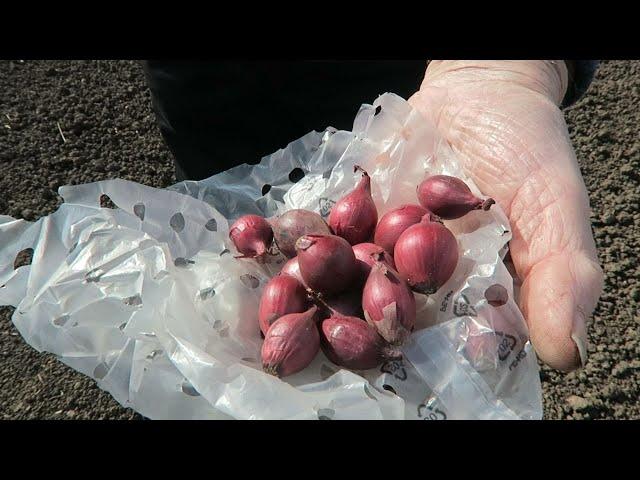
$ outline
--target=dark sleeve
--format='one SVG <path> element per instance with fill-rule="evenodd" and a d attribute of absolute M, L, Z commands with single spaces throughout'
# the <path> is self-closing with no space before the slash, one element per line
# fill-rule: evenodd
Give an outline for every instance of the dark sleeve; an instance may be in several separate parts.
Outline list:
<path fill-rule="evenodd" d="M 264 155 L 269 155 L 313 130 L 320 131 L 329 126 L 350 131 L 361 103 L 372 103 L 381 94 L 390 91 L 407 98 L 419 88 L 426 66 L 424 60 L 368 61 L 164 61 L 152 60 L 143 63 L 161 133 L 174 157 L 178 179 L 200 180 L 243 163 L 257 163 Z"/>
<path fill-rule="evenodd" d="M 599 65 L 600 61 L 596 60 L 566 60 L 567 65 L 569 72 L 569 85 L 561 106 L 563 109 L 571 106 L 581 98 L 586 92 L 593 79 Z"/>

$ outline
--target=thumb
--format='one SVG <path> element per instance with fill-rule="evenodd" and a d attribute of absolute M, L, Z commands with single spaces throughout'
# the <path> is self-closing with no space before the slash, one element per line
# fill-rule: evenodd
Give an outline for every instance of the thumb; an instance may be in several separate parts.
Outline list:
<path fill-rule="evenodd" d="M 587 355 L 587 336 L 586 325 L 587 319 L 595 307 L 595 302 L 600 295 L 602 287 L 602 272 L 597 262 L 582 250 L 574 252 L 559 252 L 543 259 L 532 268 L 523 283 L 521 293 L 521 308 L 528 321 L 531 339 L 541 360 L 552 367 L 564 371 L 568 371 L 586 363 Z"/>

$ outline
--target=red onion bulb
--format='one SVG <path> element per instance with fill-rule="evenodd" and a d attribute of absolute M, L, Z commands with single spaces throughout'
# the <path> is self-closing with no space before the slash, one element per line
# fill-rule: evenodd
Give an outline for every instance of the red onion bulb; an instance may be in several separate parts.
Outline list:
<path fill-rule="evenodd" d="M 354 280 L 356 273 L 356 259 L 351 246 L 345 239 L 334 235 L 306 235 L 299 238 L 296 244 L 297 255 L 300 271 L 306 285 L 314 291 L 327 295 L 337 294 L 348 289 Z"/>
<path fill-rule="evenodd" d="M 335 234 L 344 238 L 352 245 L 368 241 L 372 238 L 377 222 L 378 216 L 376 207 L 371 195 L 370 176 L 357 165 L 354 170 L 360 170 L 364 173 L 362 178 L 354 190 L 339 200 L 332 208 L 329 216 L 328 223 Z"/>
<path fill-rule="evenodd" d="M 282 254 L 289 258 L 296 256 L 295 242 L 301 237 L 308 234 L 321 235 L 327 235 L 331 234 L 329 227 L 322 217 L 318 214 L 311 211 L 300 209 L 293 209 L 282 214 L 273 221 L 273 229 L 275 242 Z"/>
<path fill-rule="evenodd" d="M 273 231 L 269 223 L 263 218 L 257 215 L 246 215 L 239 218 L 231 227 L 229 232 L 229 236 L 237 249 L 242 255 L 236 258 L 251 258 L 262 259 L 267 253 L 271 245 L 273 238 Z"/>
<path fill-rule="evenodd" d="M 381 260 L 393 269 L 396 269 L 395 264 L 392 256 L 384 250 L 381 246 L 371 243 L 361 243 L 353 246 L 353 250 L 356 258 L 357 272 L 357 283 L 360 285 L 364 285 L 373 266 L 376 260 Z"/>
<path fill-rule="evenodd" d="M 301 371 L 311 363 L 319 351 L 320 343 L 318 328 L 315 323 L 317 319 L 317 307 L 313 306 L 304 313 L 294 313 L 282 316 L 272 324 L 265 336 L 261 353 L 263 368 L 265 372 L 278 377 L 284 377 Z"/>
<path fill-rule="evenodd" d="M 309 307 L 307 292 L 301 283 L 293 277 L 288 275 L 279 275 L 270 279 L 263 290 L 259 306 L 259 323 L 261 331 L 266 335 L 269 328 L 277 319 L 286 314 L 304 312 Z"/>
<path fill-rule="evenodd" d="M 340 366 L 357 370 L 365 370 L 374 368 L 387 360 L 401 358 L 402 354 L 399 350 L 388 345 L 372 326 L 359 318 L 348 316 L 332 316 L 321 323 L 321 348 L 329 360 Z"/>
<path fill-rule="evenodd" d="M 457 240 L 450 230 L 440 223 L 431 222 L 426 217 L 421 223 L 412 226 L 403 232 L 396 244 L 394 258 L 399 273 L 416 292 L 427 294 L 435 293 L 451 276 L 456 268 L 459 256 Z"/>
<path fill-rule="evenodd" d="M 388 342 L 394 345 L 399 345 L 403 343 L 414 328 L 416 317 L 416 302 L 413 294 L 409 287 L 396 271 L 387 266 L 383 262 L 377 261 L 373 267 L 364 288 L 362 303 L 365 316 L 368 323 L 375 327 L 380 335 Z"/>
<path fill-rule="evenodd" d="M 288 275 L 293 277 L 297 279 L 306 288 L 304 281 L 300 272 L 299 265 L 297 257 L 295 257 L 288 260 L 283 266 L 280 272 L 280 275 Z"/>
<path fill-rule="evenodd" d="M 475 196 L 464 182 L 458 178 L 445 175 L 435 175 L 424 180 L 417 188 L 417 193 L 418 199 L 421 205 L 438 216 L 444 219 L 456 219 L 461 217 L 473 210 L 482 209 L 486 211 L 496 202 L 490 198 L 483 200 Z"/>
<path fill-rule="evenodd" d="M 376 228 L 374 238 L 374 243 L 380 246 L 393 255 L 395 244 L 402 233 L 409 227 L 420 222 L 423 217 L 431 212 L 417 205 L 410 204 L 406 204 L 389 211 L 383 215 Z M 433 215 L 431 220 L 436 221 L 437 217 Z"/>

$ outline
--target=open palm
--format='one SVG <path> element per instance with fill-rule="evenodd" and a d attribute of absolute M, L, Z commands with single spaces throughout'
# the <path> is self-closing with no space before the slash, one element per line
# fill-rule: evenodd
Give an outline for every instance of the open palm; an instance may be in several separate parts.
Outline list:
<path fill-rule="evenodd" d="M 421 89 L 409 100 L 414 107 L 435 118 L 439 131 L 457 153 L 466 171 L 483 193 L 494 198 L 503 208 L 510 220 L 513 234 L 510 251 L 516 273 L 521 281 L 520 305 L 529 327 L 531 340 L 540 358 L 551 367 L 566 371 L 585 364 L 587 352 L 586 320 L 593 310 L 602 290 L 603 275 L 598 262 L 589 219 L 589 201 L 559 104 L 566 89 L 567 73 L 563 62 L 529 61 L 434 61 L 429 65 Z"/>

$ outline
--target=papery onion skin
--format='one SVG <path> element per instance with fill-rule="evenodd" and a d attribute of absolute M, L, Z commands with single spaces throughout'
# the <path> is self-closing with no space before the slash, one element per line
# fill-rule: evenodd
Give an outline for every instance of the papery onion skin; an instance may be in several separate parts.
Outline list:
<path fill-rule="evenodd" d="M 261 331 L 265 335 L 271 325 L 280 317 L 292 313 L 301 313 L 305 311 L 309 308 L 309 302 L 307 293 L 305 288 L 298 280 L 291 276 L 287 275 L 278 275 L 269 280 L 263 290 L 259 305 L 258 318 Z"/>
<path fill-rule="evenodd" d="M 381 336 L 377 333 L 376 329 L 360 318 L 349 316 L 332 316 L 321 323 L 321 347 L 328 359 L 337 365 L 354 370 L 366 370 L 374 368 L 387 360 L 402 358 L 402 353 L 388 345 Z"/>
<path fill-rule="evenodd" d="M 244 215 L 236 220 L 229 230 L 229 236 L 236 248 L 242 255 L 236 258 L 251 258 L 262 259 L 268 252 L 273 240 L 273 231 L 269 222 L 265 219 L 257 215 Z"/>
<path fill-rule="evenodd" d="M 451 220 L 459 218 L 471 211 L 481 209 L 486 211 L 496 202 L 490 198 L 484 200 L 479 198 L 474 195 L 464 181 L 456 177 L 445 175 L 436 175 L 427 178 L 417 186 L 417 195 L 420 205 L 441 218 L 447 220 Z"/>
<path fill-rule="evenodd" d="M 302 209 L 293 209 L 284 213 L 272 221 L 275 243 L 282 254 L 288 258 L 292 258 L 296 256 L 295 242 L 301 237 L 308 234 L 323 235 L 328 235 L 332 233 L 328 225 L 320 215 L 314 212 Z"/>
<path fill-rule="evenodd" d="M 328 296 L 348 290 L 353 283 L 357 272 L 356 258 L 351 246 L 345 239 L 335 235 L 305 235 L 296 242 L 297 257 L 301 274 L 305 283 L 311 290 Z"/>
<path fill-rule="evenodd" d="M 416 301 L 413 293 L 407 284 L 397 272 L 378 260 L 373 267 L 363 290 L 363 308 L 366 321 L 376 328 L 379 334 L 388 342 L 393 345 L 401 345 L 410 334 L 415 325 L 416 315 Z"/>
<path fill-rule="evenodd" d="M 301 371 L 311 363 L 320 349 L 320 338 L 318 328 L 316 324 L 317 319 L 317 307 L 313 306 L 304 313 L 295 313 L 282 316 L 274 322 L 266 333 L 261 352 L 263 368 L 265 372 L 278 377 L 285 377 Z"/>
<path fill-rule="evenodd" d="M 362 170 L 363 176 L 354 190 L 339 200 L 332 208 L 328 220 L 328 224 L 335 234 L 344 238 L 352 245 L 367 242 L 372 238 L 376 227 L 378 216 L 377 209 L 371 195 L 370 177 L 366 172 L 356 165 L 355 170 Z"/>
<path fill-rule="evenodd" d="M 376 259 L 383 261 L 393 269 L 396 269 L 393 257 L 382 247 L 373 243 L 364 242 L 353 246 L 354 253 L 358 270 L 356 283 L 363 286 L 367 279 L 372 267 L 375 263 Z"/>
<path fill-rule="evenodd" d="M 412 226 L 405 230 L 396 243 L 394 260 L 398 271 L 402 277 L 411 287 L 414 291 L 424 294 L 433 294 L 443 285 L 447 282 L 455 270 L 459 257 L 458 243 L 453 233 L 442 224 L 429 221 L 426 219 L 420 223 Z"/>
<path fill-rule="evenodd" d="M 374 243 L 382 247 L 391 255 L 393 255 L 396 242 L 402 233 L 409 227 L 420 222 L 425 215 L 430 214 L 430 212 L 421 206 L 412 204 L 404 204 L 385 213 L 380 220 L 376 228 L 374 238 Z M 437 217 L 432 215 L 433 221 L 437 221 Z"/>

